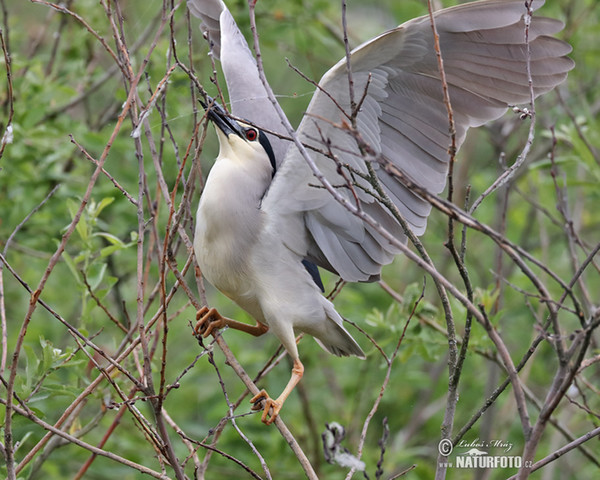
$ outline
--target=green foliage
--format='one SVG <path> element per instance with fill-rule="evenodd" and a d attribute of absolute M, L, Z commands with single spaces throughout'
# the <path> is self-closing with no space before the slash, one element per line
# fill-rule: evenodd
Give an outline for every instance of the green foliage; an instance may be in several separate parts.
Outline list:
<path fill-rule="evenodd" d="M 211 63 L 195 19 L 191 18 L 191 58 L 183 3 L 158 35 L 162 4 L 137 0 L 121 2 L 73 1 L 65 4 L 87 22 L 126 66 L 125 50 L 134 75 L 145 69 L 136 91 L 140 102 L 118 123 L 131 85 L 104 46 L 75 18 L 34 2 L 9 2 L 3 34 L 10 42 L 14 139 L 0 159 L 0 250 L 8 265 L 0 264 L 0 307 L 7 338 L 3 352 L 0 425 L 4 446 L 6 389 L 14 350 L 23 339 L 14 380 L 15 405 L 25 404 L 36 417 L 53 426 L 72 405 L 77 405 L 59 428 L 89 445 L 101 445 L 109 452 L 175 478 L 152 439 L 158 434 L 153 399 L 133 387 L 143 378 L 145 355 L 157 393 L 164 381 L 164 409 L 187 437 L 182 438 L 170 424 L 165 427 L 179 461 L 186 459 L 185 472 L 192 479 L 196 468 L 187 440 L 201 462 L 210 455 L 206 478 L 250 478 L 233 457 L 265 477 L 253 446 L 267 462 L 273 478 L 305 478 L 297 460 L 278 431 L 251 415 L 243 384 L 210 338 L 204 340 L 213 357 L 197 344 L 189 326 L 197 313 L 186 292 L 201 303 L 204 298 L 226 316 L 251 323 L 251 319 L 223 296 L 197 282 L 193 265 L 184 272 L 190 251 L 183 237 L 193 238 L 193 217 L 202 182 L 217 149 L 213 133 L 192 134 L 202 115 L 188 75 L 179 67 L 172 73 L 138 141 L 130 136 L 135 122 L 174 61 L 172 48 L 212 96 L 217 94 Z M 336 309 L 369 335 L 347 326 L 367 354 L 367 360 L 331 357 L 306 335 L 298 345 L 306 369 L 303 381 L 286 403 L 281 415 L 322 479 L 344 478 L 344 469 L 324 462 L 320 436 L 326 422 L 338 421 L 347 428 L 343 445 L 356 454 L 363 427 L 387 377 L 387 385 L 364 439 L 363 461 L 373 479 L 381 453 L 382 420 L 387 417 L 391 434 L 386 447 L 383 479 L 417 465 L 405 478 L 433 479 L 449 384 L 447 319 L 432 279 L 403 256 L 382 272 L 388 291 L 379 284 L 346 285 L 335 298 Z M 600 179 L 600 92 L 597 79 L 600 38 L 597 0 L 559 0 L 547 3 L 542 12 L 567 22 L 562 37 L 572 44 L 577 65 L 558 96 L 550 93 L 536 103 L 537 125 L 534 146 L 508 193 L 501 189 L 482 203 L 473 215 L 537 259 L 540 265 L 527 262 L 557 305 L 566 288 L 540 267 L 547 267 L 566 285 L 598 242 Z M 285 59 L 315 81 L 343 54 L 339 3 L 322 0 L 258 1 L 257 14 L 266 73 L 294 125 L 298 123 L 315 88 L 286 66 Z M 547 322 L 549 308 L 528 275 L 480 231 L 467 230 L 465 258 L 475 300 L 505 342 L 513 362 L 518 363 Z M 455 204 L 463 206 L 468 183 L 471 202 L 498 177 L 501 151 L 510 165 L 523 148 L 529 124 L 508 115 L 489 128 L 471 132 L 455 166 Z M 16 412 L 11 427 L 16 463 L 39 445 L 17 478 L 73 479 L 92 453 L 59 437 L 41 446 L 47 428 Z M 477 413 L 506 375 L 489 332 L 474 320 L 459 386 L 453 436 Z M 542 437 L 537 460 L 597 426 L 599 372 L 593 363 L 581 376 L 571 403 L 563 400 L 553 417 L 563 433 L 550 426 Z M 426 11 L 424 1 L 349 2 L 349 33 L 352 45 Z M 467 442 L 485 436 L 513 443 L 511 454 L 520 455 L 525 442 L 510 386 L 463 437 Z M 549 332 L 520 376 L 527 389 L 529 414 L 535 421 L 558 368 L 553 332 Z M 597 259 L 574 285 L 557 320 L 568 343 L 581 333 L 580 319 L 573 314 L 575 297 L 588 317 L 598 303 Z M 279 349 L 274 335 L 254 339 L 229 329 L 223 336 L 238 361 L 252 378 Z M 445 245 L 449 218 L 435 210 L 422 240 L 438 271 L 466 295 L 466 289 Z M 590 444 L 589 451 L 573 451 L 548 466 L 544 478 L 592 478 L 598 474 L 598 455 Z M 150 478 L 116 461 L 98 455 L 82 478 Z M 275 394 L 284 388 L 291 368 L 285 357 L 257 384 Z M 4 59 L 0 54 L 0 128 L 5 129 L 10 106 Z M 450 304 L 459 343 L 466 337 L 467 309 L 451 295 Z M 246 1 L 226 2 L 249 40 L 250 36 Z M 80 218 L 55 267 L 50 268 L 51 260 L 78 214 Z M 126 351 L 146 324 L 147 353 L 139 346 Z M 28 317 L 31 293 L 45 280 L 34 314 Z M 103 173 L 92 185 L 96 162 L 106 159 L 103 167 L 121 187 Z M 238 399 L 235 423 L 252 445 L 225 419 Z M 447 478 L 476 478 L 473 471 L 448 470 Z M 107 3 L 121 23 L 111 23 L 102 6 Z M 112 25 L 121 33 L 127 48 L 119 50 Z M 515 472 L 492 470 L 489 478 L 505 478 Z M 327 291 L 333 290 L 337 279 L 325 274 Z M 460 248 L 462 225 L 455 224 L 455 241 Z M 219 453 L 204 447 L 214 441 Z M 0 476 L 8 471 L 0 459 Z M 165 303 L 168 329 L 163 324 Z"/>

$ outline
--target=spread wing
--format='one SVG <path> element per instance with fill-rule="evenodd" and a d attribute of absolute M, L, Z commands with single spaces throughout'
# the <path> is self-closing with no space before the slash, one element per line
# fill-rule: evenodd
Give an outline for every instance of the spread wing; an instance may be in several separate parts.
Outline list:
<path fill-rule="evenodd" d="M 417 183 L 433 193 L 443 191 L 448 168 L 449 124 L 443 98 L 429 17 L 421 17 L 408 22 L 358 47 L 351 54 L 354 97 L 357 102 L 367 93 L 357 118 L 358 131 L 371 147 Z M 465 4 L 439 11 L 435 16 L 455 122 L 457 147 L 461 146 L 469 127 L 478 126 L 504 115 L 509 104 L 529 103 L 530 95 L 526 67 L 527 49 L 524 37 L 523 0 L 492 0 Z M 349 212 L 321 187 L 296 148 L 291 147 L 262 204 L 271 231 L 279 234 L 290 249 L 349 281 L 366 281 L 376 279 L 383 265 L 389 263 L 398 252 L 371 227 Z M 315 161 L 329 182 L 352 202 L 356 194 L 364 210 L 400 239 L 404 234 L 388 211 L 371 193 L 373 189 L 366 179 L 367 169 L 354 138 L 338 126 L 344 117 L 338 106 L 350 113 L 349 84 L 345 58 L 324 75 L 298 130 L 298 135 L 304 144 L 320 149 L 329 148 L 337 158 L 337 163 L 323 154 L 312 152 Z M 535 96 L 547 92 L 563 81 L 574 64 L 566 55 L 572 50 L 569 45 L 550 36 L 563 28 L 561 21 L 534 16 L 529 31 L 531 70 Z M 431 207 L 428 203 L 379 168 L 377 175 L 383 187 L 416 234 L 423 234 Z M 347 166 L 343 170 L 357 185 L 352 193 L 339 173 L 338 164 Z M 544 0 L 534 1 L 533 9 L 539 8 Z"/>
<path fill-rule="evenodd" d="M 259 76 L 256 61 L 249 48 L 245 38 L 240 31 L 231 14 L 225 5 L 221 0 L 188 0 L 187 5 L 191 13 L 202 20 L 201 28 L 210 43 L 212 55 L 220 61 L 227 85 L 231 111 L 233 115 L 246 119 L 263 128 L 285 135 L 286 133 L 281 121 L 269 99 Z M 290 143 L 271 135 L 270 140 L 278 165 L 283 160 Z"/>

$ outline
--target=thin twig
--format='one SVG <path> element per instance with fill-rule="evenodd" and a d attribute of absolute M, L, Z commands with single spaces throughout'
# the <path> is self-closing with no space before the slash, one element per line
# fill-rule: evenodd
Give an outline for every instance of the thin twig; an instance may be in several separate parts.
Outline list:
<path fill-rule="evenodd" d="M 530 473 L 535 471 L 543 467 L 556 460 L 567 453 L 600 434 L 600 426 L 599 428 L 594 429 L 575 440 L 567 444 L 533 464 L 530 468 Z M 510 476 L 508 480 L 515 480 L 519 478 L 519 475 Z"/>
<path fill-rule="evenodd" d="M 161 480 L 170 480 L 166 474 L 157 472 L 143 465 L 138 464 L 111 452 L 98 448 L 83 441 L 76 437 L 57 428 L 52 425 L 47 423 L 38 417 L 28 408 L 24 405 L 18 406 L 14 404 L 11 408 L 18 414 L 30 420 L 41 427 L 45 430 L 65 439 L 70 443 L 85 449 L 97 455 L 102 456 L 117 462 L 134 469 L 142 473 Z M 0 398 L 0 403 L 4 405 L 8 403 L 5 399 Z"/>
<path fill-rule="evenodd" d="M 425 285 L 424 281 L 422 293 L 416 300 L 410 313 L 404 325 L 403 329 L 392 353 L 389 357 L 382 349 L 380 351 L 387 365 L 386 373 L 380 388 L 379 393 L 375 400 L 371 409 L 365 419 L 361 433 L 356 457 L 360 460 L 362 455 L 368 429 L 371 420 L 377 411 L 386 389 L 390 378 L 393 363 L 397 356 L 405 336 L 406 332 L 411 320 L 415 314 L 417 308 L 424 297 Z M 350 480 L 355 472 L 357 467 L 353 467 L 346 476 L 346 480 Z"/>
<path fill-rule="evenodd" d="M 1 160 L 6 146 L 13 141 L 13 127 L 12 122 L 14 115 L 14 97 L 11 64 L 11 56 L 7 38 L 5 39 L 5 30 L 7 25 L 5 16 L 5 28 L 0 28 L 0 44 L 3 53 L 6 72 L 7 86 L 7 96 L 6 107 L 7 111 L 6 122 L 4 125 L 4 131 L 0 140 L 0 158 Z"/>

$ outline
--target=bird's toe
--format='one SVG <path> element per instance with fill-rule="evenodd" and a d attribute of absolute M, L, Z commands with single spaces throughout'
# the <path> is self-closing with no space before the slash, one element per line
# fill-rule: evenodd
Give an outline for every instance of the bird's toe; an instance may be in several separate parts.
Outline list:
<path fill-rule="evenodd" d="M 281 403 L 271 398 L 264 389 L 263 389 L 249 401 L 254 405 L 250 408 L 255 411 L 263 410 L 261 421 L 267 425 L 269 425 L 275 421 L 281 409 Z"/>
<path fill-rule="evenodd" d="M 223 328 L 226 324 L 225 320 L 218 312 L 215 308 L 208 309 L 206 306 L 197 311 L 196 318 L 197 321 L 194 330 L 195 334 L 201 335 L 205 338 L 213 332 L 213 330 Z"/>

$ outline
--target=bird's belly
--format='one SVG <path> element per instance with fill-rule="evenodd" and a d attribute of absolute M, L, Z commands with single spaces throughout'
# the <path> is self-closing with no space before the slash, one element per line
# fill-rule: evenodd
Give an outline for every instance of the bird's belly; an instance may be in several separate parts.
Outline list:
<path fill-rule="evenodd" d="M 256 282 L 252 275 L 252 271 L 248 263 L 250 251 L 247 245 L 240 245 L 239 236 L 222 230 L 216 237 L 206 233 L 213 230 L 205 225 L 199 215 L 194 241 L 195 254 L 202 273 L 209 283 L 241 307 L 259 322 L 266 323 L 258 298 L 256 290 Z"/>
<path fill-rule="evenodd" d="M 223 235 L 216 239 L 212 240 L 202 233 L 201 229 L 197 229 L 194 243 L 196 256 L 203 275 L 215 287 L 230 297 L 235 296 L 238 292 L 243 293 L 244 287 L 248 282 L 244 260 L 232 241 Z"/>

